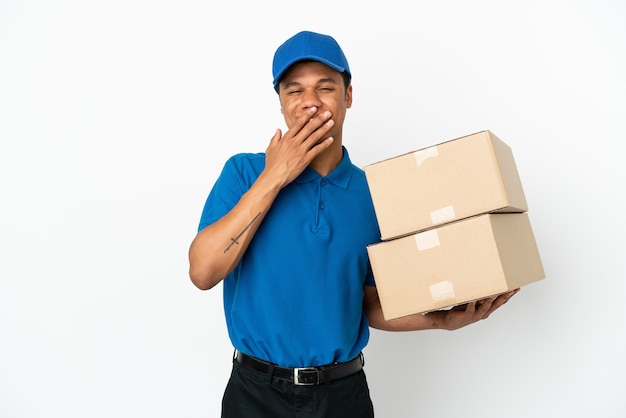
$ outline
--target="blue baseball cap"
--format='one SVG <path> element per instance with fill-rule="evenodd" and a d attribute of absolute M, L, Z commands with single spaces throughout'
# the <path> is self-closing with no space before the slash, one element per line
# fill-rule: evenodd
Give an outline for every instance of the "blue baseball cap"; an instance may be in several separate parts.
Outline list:
<path fill-rule="evenodd" d="M 274 88 L 278 93 L 278 85 L 281 78 L 289 67 L 299 61 L 308 59 L 320 62 L 341 73 L 346 72 L 351 79 L 351 74 L 347 60 L 341 48 L 334 38 L 328 35 L 307 31 L 302 31 L 287 40 L 276 50 L 273 61 L 273 82 Z"/>

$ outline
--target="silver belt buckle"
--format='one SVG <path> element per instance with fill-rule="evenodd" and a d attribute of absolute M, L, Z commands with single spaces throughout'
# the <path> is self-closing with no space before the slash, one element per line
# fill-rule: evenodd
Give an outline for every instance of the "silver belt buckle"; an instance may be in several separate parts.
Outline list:
<path fill-rule="evenodd" d="M 315 385 L 319 384 L 319 372 L 317 369 L 313 368 L 294 368 L 294 376 L 293 380 L 295 385 Z M 307 371 L 316 372 L 316 381 L 314 382 L 301 382 L 299 376 L 299 372 L 301 371 Z"/>

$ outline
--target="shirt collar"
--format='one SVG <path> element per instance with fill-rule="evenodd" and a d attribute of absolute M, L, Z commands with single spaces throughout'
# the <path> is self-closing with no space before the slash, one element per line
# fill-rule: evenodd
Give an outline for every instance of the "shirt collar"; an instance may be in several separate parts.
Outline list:
<path fill-rule="evenodd" d="M 347 188 L 352 174 L 352 164 L 347 149 L 342 146 L 343 156 L 339 165 L 324 178 L 337 187 L 345 189 Z M 307 167 L 295 180 L 296 183 L 304 183 L 313 181 L 322 177 L 314 170 L 310 167 Z"/>

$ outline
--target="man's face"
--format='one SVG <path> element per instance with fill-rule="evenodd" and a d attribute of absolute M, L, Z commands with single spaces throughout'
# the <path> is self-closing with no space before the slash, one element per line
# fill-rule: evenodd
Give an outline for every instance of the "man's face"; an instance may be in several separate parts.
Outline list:
<path fill-rule="evenodd" d="M 317 107 L 316 115 L 327 111 L 331 112 L 335 124 L 328 136 L 340 136 L 347 108 L 351 107 L 352 99 L 352 86 L 345 88 L 343 79 L 340 73 L 319 62 L 304 62 L 294 64 L 285 74 L 279 84 L 279 96 L 282 111 L 287 127 L 291 128 L 295 120 L 311 107 Z"/>

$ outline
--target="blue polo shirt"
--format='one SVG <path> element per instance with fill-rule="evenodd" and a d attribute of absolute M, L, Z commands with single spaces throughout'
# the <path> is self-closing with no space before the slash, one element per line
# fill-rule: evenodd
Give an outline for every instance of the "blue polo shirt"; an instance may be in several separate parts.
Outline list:
<path fill-rule="evenodd" d="M 261 224 L 244 256 L 234 270 L 223 282 L 224 309 L 229 336 L 235 348 L 246 354 L 286 367 L 318 366 L 353 359 L 366 345 L 369 338 L 369 327 L 363 308 L 363 285 L 375 285 L 365 246 L 380 240 L 380 234 L 364 172 L 352 164 L 345 148 L 343 158 L 339 166 L 324 178 L 309 167 L 293 182 L 282 189 Z M 237 154 L 228 160 L 207 199 L 199 227 L 199 231 L 225 215 L 251 186 L 264 168 L 265 154 Z"/>

